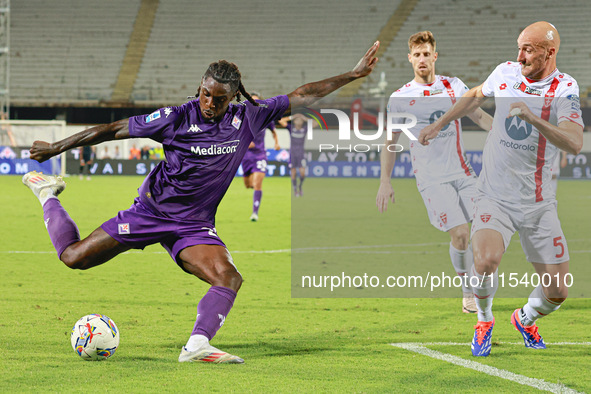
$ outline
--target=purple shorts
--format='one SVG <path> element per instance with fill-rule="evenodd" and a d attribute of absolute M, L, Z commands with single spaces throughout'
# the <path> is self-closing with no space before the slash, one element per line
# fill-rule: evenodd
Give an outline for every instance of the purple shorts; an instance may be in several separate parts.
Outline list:
<path fill-rule="evenodd" d="M 256 158 L 244 158 L 241 164 L 243 171 L 245 177 L 250 175 L 255 172 L 266 173 L 267 167 L 267 163 L 266 159 Z"/>
<path fill-rule="evenodd" d="M 184 269 L 178 255 L 186 247 L 203 244 L 226 246 L 219 237 L 213 224 L 202 221 L 194 221 L 186 219 L 175 219 L 157 216 L 144 206 L 137 197 L 132 206 L 127 210 L 121 211 L 113 218 L 102 224 L 101 228 L 114 239 L 120 243 L 135 249 L 143 249 L 147 246 L 158 242 L 164 247 L 179 266 Z"/>

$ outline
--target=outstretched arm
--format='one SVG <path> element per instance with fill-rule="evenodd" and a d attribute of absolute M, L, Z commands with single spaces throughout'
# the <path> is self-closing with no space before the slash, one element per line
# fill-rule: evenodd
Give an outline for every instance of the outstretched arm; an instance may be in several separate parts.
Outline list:
<path fill-rule="evenodd" d="M 303 107 L 310 105 L 319 99 L 333 92 L 343 86 L 357 79 L 369 75 L 373 70 L 378 60 L 375 56 L 379 47 L 379 41 L 376 41 L 373 45 L 360 60 L 356 66 L 351 71 L 337 76 L 320 81 L 306 84 L 301 86 L 287 95 L 291 104 L 286 113 L 289 113 L 292 108 Z"/>
<path fill-rule="evenodd" d="M 106 141 L 130 138 L 128 126 L 129 119 L 124 119 L 108 124 L 99 125 L 80 132 L 60 141 L 52 143 L 41 141 L 35 141 L 30 150 L 30 158 L 42 163 L 50 158 L 70 149 L 81 146 L 95 145 Z"/>
<path fill-rule="evenodd" d="M 472 113 L 481 106 L 486 97 L 482 92 L 482 85 L 480 85 L 471 89 L 467 92 L 443 115 L 435 122 L 425 127 L 420 133 L 418 140 L 422 145 L 428 145 L 430 140 L 434 139 L 438 134 L 442 127 L 455 120 Z"/>
<path fill-rule="evenodd" d="M 489 132 L 492 129 L 493 117 L 487 113 L 481 108 L 477 108 L 473 113 L 467 115 L 470 119 L 485 131 Z"/>

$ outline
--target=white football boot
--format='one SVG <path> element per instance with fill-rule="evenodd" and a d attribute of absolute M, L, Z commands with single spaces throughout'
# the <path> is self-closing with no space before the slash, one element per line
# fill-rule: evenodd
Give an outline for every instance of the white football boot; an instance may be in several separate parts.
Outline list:
<path fill-rule="evenodd" d="M 56 176 L 46 175 L 36 171 L 32 171 L 25 174 L 22 179 L 23 184 L 31 189 L 37 198 L 43 203 L 50 196 L 57 196 L 66 188 L 66 184 L 61 176 Z"/>
<path fill-rule="evenodd" d="M 205 341 L 201 347 L 194 351 L 189 351 L 184 347 L 183 347 L 179 356 L 179 362 L 198 362 L 221 363 L 232 363 L 241 364 L 245 361 L 241 358 L 222 351 L 210 345 L 208 341 Z"/>

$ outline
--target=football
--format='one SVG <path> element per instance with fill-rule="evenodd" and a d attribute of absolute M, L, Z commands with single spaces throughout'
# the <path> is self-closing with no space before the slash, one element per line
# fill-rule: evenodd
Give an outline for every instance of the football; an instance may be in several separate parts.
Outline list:
<path fill-rule="evenodd" d="M 75 323 L 71 333 L 71 343 L 73 348 L 82 359 L 89 361 L 99 361 L 104 360 L 112 356 L 118 347 L 120 338 L 118 329 L 114 321 L 105 315 L 97 314 L 91 314 L 83 317 Z"/>

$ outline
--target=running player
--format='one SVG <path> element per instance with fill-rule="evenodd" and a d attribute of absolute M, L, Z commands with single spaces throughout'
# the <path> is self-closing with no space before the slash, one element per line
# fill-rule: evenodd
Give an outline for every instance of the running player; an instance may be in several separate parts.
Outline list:
<path fill-rule="evenodd" d="M 79 172 L 79 177 L 82 181 L 85 171 L 87 175 L 87 180 L 91 180 L 90 173 L 90 167 L 93 163 L 94 158 L 95 154 L 94 149 L 96 147 L 90 146 L 84 146 L 79 148 L 80 163 Z"/>
<path fill-rule="evenodd" d="M 146 116 L 138 116 L 91 128 L 54 143 L 35 141 L 31 149 L 31 158 L 41 162 L 77 146 L 94 145 L 105 141 L 141 137 L 150 138 L 165 145 L 166 159 L 153 169 L 138 190 L 139 194 L 131 207 L 104 223 L 87 237 L 80 241 L 79 230 L 56 197 L 66 186 L 61 178 L 31 172 L 23 175 L 23 183 L 33 191 L 43 207 L 45 224 L 60 260 L 72 269 L 87 269 L 99 265 L 132 248 L 142 249 L 147 245 L 159 242 L 183 270 L 212 285 L 197 306 L 197 317 L 193 331 L 179 358 L 179 362 L 194 361 L 221 363 L 242 363 L 243 359 L 212 347 L 209 342 L 224 323 L 243 281 L 227 249 L 215 230 L 215 215 L 219 204 L 231 183 L 249 144 L 257 134 L 262 133 L 268 123 L 278 119 L 292 108 L 307 106 L 352 81 L 370 75 L 376 64 L 377 41 L 351 71 L 322 81 L 306 84 L 288 94 L 257 102 L 247 93 L 241 81 L 241 75 L 236 65 L 223 60 L 210 64 L 201 81 L 195 99 L 181 106 L 162 108 Z M 239 102 L 241 94 L 248 100 L 239 104 L 230 104 L 235 97 Z"/>
<path fill-rule="evenodd" d="M 478 279 L 479 286 L 473 287 L 478 309 L 478 321 L 472 343 L 472 353 L 476 356 L 489 356 L 491 348 L 491 338 L 495 320 L 492 311 L 492 303 L 498 284 L 495 276 L 502 257 L 514 232 L 519 232 L 522 248 L 528 261 L 531 262 L 540 278 L 545 278 L 531 293 L 526 304 L 512 313 L 511 322 L 523 337 L 526 348 L 545 349 L 545 344 L 538 331 L 536 320 L 558 309 L 568 295 L 565 279 L 569 271 L 569 256 L 567 244 L 558 219 L 554 188 L 551 184 L 551 167 L 560 149 L 573 154 L 580 152 L 583 141 L 583 125 L 579 103 L 579 90 L 576 80 L 556 68 L 556 58 L 560 44 L 560 37 L 555 27 L 547 22 L 536 22 L 525 28 L 517 38 L 518 52 L 517 62 L 507 62 L 499 65 L 483 84 L 472 89 L 449 111 L 436 122 L 421 131 L 419 142 L 427 145 L 445 124 L 479 107 L 487 97 L 495 97 L 496 109 L 492 129 L 484 146 L 483 167 L 478 183 L 479 194 L 472 229 L 472 244 L 474 249 L 475 263 L 471 274 Z"/>
<path fill-rule="evenodd" d="M 410 147 L 411 159 L 418 189 L 424 201 L 431 224 L 439 230 L 448 232 L 451 240 L 449 250 L 452 265 L 459 276 L 465 277 L 462 287 L 463 296 L 462 311 L 466 313 L 476 313 L 476 307 L 471 289 L 468 283 L 466 274 L 473 265 L 473 257 L 469 241 L 469 224 L 472 220 L 473 202 L 476 195 L 476 176 L 465 154 L 461 136 L 461 124 L 458 120 L 445 126 L 445 132 L 431 146 L 427 147 L 411 142 Z M 408 41 L 409 50 L 408 59 L 414 71 L 414 79 L 403 86 L 391 95 L 388 107 L 388 113 L 411 113 L 417 118 L 417 124 L 409 130 L 417 137 L 422 128 L 431 123 L 452 106 L 456 99 L 469 90 L 459 78 L 436 75 L 435 64 L 437 57 L 435 38 L 430 31 L 422 31 L 411 36 Z M 381 172 L 380 185 L 376 199 L 376 203 L 380 212 L 386 211 L 389 200 L 394 202 L 394 192 L 390 178 L 395 163 L 396 153 L 384 148 L 381 154 Z M 488 132 L 492 123 L 492 117 L 479 109 L 468 116 Z M 392 140 L 387 140 L 386 145 L 397 143 L 400 133 L 395 133 Z M 410 123 L 403 119 L 398 119 L 396 123 Z"/>
<path fill-rule="evenodd" d="M 258 220 L 258 214 L 262 198 L 262 183 L 266 173 L 267 163 L 267 157 L 265 147 L 265 132 L 258 133 L 250 144 L 241 164 L 242 165 L 244 181 L 246 188 L 254 188 L 253 199 L 253 210 L 249 220 L 256 222 Z M 280 149 L 275 128 L 275 122 L 271 121 L 265 128 L 270 130 L 274 139 L 274 147 L 276 151 Z M 255 100 L 261 100 L 260 94 L 253 92 L 251 96 Z"/>
<path fill-rule="evenodd" d="M 299 197 L 303 196 L 302 188 L 306 173 L 305 149 L 304 148 L 308 127 L 306 123 L 307 119 L 303 114 L 295 114 L 290 117 L 283 118 L 278 122 L 290 132 L 290 163 L 292 186 L 293 192 L 295 197 Z M 298 173 L 299 175 L 299 185 L 297 181 Z"/>

